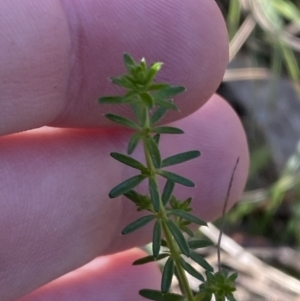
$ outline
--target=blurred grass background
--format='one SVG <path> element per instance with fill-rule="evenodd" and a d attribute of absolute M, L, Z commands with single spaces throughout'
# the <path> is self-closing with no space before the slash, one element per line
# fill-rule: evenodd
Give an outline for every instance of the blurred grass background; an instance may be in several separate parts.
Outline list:
<path fill-rule="evenodd" d="M 230 39 L 230 63 L 219 91 L 235 108 L 245 126 L 250 146 L 251 160 L 250 174 L 246 189 L 241 201 L 230 211 L 226 218 L 226 230 L 243 245 L 250 245 L 277 246 L 286 245 L 300 250 L 300 96 L 300 0 L 216 0 L 226 20 Z M 245 101 L 243 95 L 252 98 L 252 103 Z M 285 152 L 280 153 L 280 149 L 292 144 Z M 286 121 L 280 118 L 280 113 L 285 113 Z M 285 129 L 288 124 L 292 126 L 293 131 Z M 273 113 L 277 111 L 279 115 Z"/>

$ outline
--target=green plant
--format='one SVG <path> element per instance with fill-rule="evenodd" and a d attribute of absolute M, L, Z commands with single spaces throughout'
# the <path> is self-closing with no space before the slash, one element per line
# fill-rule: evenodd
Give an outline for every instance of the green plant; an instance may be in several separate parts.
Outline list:
<path fill-rule="evenodd" d="M 162 272 L 161 291 L 144 289 L 139 292 L 145 298 L 158 301 L 210 301 L 213 294 L 217 301 L 222 301 L 226 298 L 231 301 L 235 300 L 232 294 L 235 290 L 234 282 L 237 274 L 230 275 L 226 272 L 219 270 L 216 274 L 209 264 L 195 249 L 207 246 L 211 242 L 203 240 L 187 240 L 183 233 L 193 238 L 193 233 L 189 226 L 193 223 L 204 227 L 206 223 L 191 213 L 191 198 L 181 201 L 173 195 L 174 184 L 179 184 L 190 187 L 195 186 L 191 180 L 164 169 L 166 167 L 185 162 L 200 156 L 200 151 L 194 150 L 177 154 L 161 160 L 159 147 L 160 135 L 165 134 L 183 134 L 183 130 L 173 127 L 156 125 L 169 109 L 177 110 L 176 106 L 170 99 L 186 90 L 182 86 L 173 86 L 163 83 L 156 83 L 154 79 L 157 73 L 162 68 L 162 63 L 155 63 L 148 67 L 144 58 L 137 64 L 130 55 L 124 54 L 124 62 L 128 74 L 115 78 L 111 78 L 113 83 L 127 90 L 124 96 L 111 96 L 99 98 L 100 103 L 119 104 L 128 104 L 132 109 L 136 120 L 131 120 L 125 117 L 113 114 L 106 114 L 107 118 L 116 123 L 135 130 L 128 144 L 127 155 L 114 152 L 110 154 L 116 160 L 137 170 L 139 174 L 129 178 L 112 189 L 109 194 L 110 198 L 115 198 L 123 195 L 135 204 L 138 211 L 146 211 L 147 213 L 123 229 L 122 234 L 128 234 L 154 221 L 152 249 L 152 255 L 140 259 L 134 262 L 134 265 L 143 264 L 165 258 L 166 262 Z M 145 157 L 145 163 L 140 162 L 130 156 L 134 151 L 138 143 L 142 143 Z M 185 271 L 201 281 L 200 290 L 194 293 L 191 289 L 186 276 Z M 177 276 L 183 295 L 174 294 L 169 291 L 173 275 Z M 149 187 L 149 195 L 142 195 L 134 189 L 142 182 L 147 180 Z M 196 269 L 186 261 L 186 256 L 205 269 L 205 277 Z M 157 177 L 165 178 L 165 184 L 161 194 Z"/>

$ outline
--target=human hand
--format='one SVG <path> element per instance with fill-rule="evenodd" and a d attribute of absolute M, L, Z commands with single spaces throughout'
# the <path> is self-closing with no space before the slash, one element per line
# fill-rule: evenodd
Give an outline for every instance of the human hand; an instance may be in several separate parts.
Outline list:
<path fill-rule="evenodd" d="M 198 186 L 194 189 L 180 188 L 179 195 L 194 197 L 195 212 L 202 218 L 211 219 L 219 216 L 223 207 L 232 170 L 238 156 L 240 160 L 231 193 L 230 205 L 239 197 L 245 184 L 248 165 L 247 143 L 240 122 L 230 107 L 219 96 L 213 96 L 203 105 L 217 88 L 227 63 L 227 40 L 225 26 L 213 0 L 188 0 L 182 5 L 182 1 L 95 1 L 12 0 L 0 2 L 0 60 L 1 64 L 0 79 L 1 94 L 0 103 L 1 163 L 0 188 L 0 301 L 16 300 L 21 301 L 54 300 L 60 301 L 103 300 L 139 300 L 137 293 L 140 288 L 156 288 L 160 280 L 155 264 L 132 268 L 132 260 L 141 257 L 141 251 L 129 248 L 147 243 L 151 239 L 150 228 L 140 231 L 138 235 L 123 237 L 119 234 L 124 226 L 134 220 L 137 214 L 129 202 L 123 199 L 108 200 L 108 191 L 127 176 L 128 171 L 109 157 L 110 151 L 124 151 L 129 132 L 120 129 L 108 129 L 103 113 L 118 110 L 113 107 L 97 105 L 97 97 L 115 93 L 106 78 L 122 73 L 122 53 L 128 52 L 138 59 L 145 56 L 148 61 L 161 61 L 165 63 L 160 79 L 168 83 L 185 85 L 189 91 L 175 100 L 182 112 L 168 115 L 169 120 L 187 132 L 179 140 L 166 138 L 162 142 L 163 154 L 168 155 L 191 148 L 201 150 L 203 158 L 175 170 L 190 177 Z M 100 255 L 105 255 L 82 267 Z"/>

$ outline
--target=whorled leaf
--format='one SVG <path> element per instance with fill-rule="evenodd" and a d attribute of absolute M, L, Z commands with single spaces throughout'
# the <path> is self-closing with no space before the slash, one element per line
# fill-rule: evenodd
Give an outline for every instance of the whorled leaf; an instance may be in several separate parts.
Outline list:
<path fill-rule="evenodd" d="M 191 160 L 200 156 L 200 152 L 195 150 L 194 151 L 190 151 L 177 154 L 169 157 L 163 160 L 162 159 L 161 167 L 164 167 L 178 164 Z"/>
<path fill-rule="evenodd" d="M 178 295 L 179 294 L 167 293 L 163 293 L 160 291 L 147 289 L 143 289 L 139 291 L 139 293 L 141 296 L 150 300 L 157 301 L 183 301 L 185 300 L 184 296 Z"/>
<path fill-rule="evenodd" d="M 162 195 L 162 202 L 164 206 L 167 204 L 171 197 L 174 189 L 175 184 L 176 183 L 168 179 L 164 187 L 164 189 Z"/>
<path fill-rule="evenodd" d="M 174 260 L 170 257 L 169 257 L 164 267 L 162 275 L 161 286 L 161 290 L 163 293 L 167 293 L 169 291 L 171 284 L 174 272 Z"/>
<path fill-rule="evenodd" d="M 191 275 L 197 279 L 203 282 L 204 280 L 205 282 L 205 280 L 201 273 L 199 272 L 192 266 L 188 263 L 181 257 L 180 258 L 180 262 L 183 268 Z"/>
<path fill-rule="evenodd" d="M 155 219 L 155 216 L 153 215 L 146 215 L 148 216 L 144 216 L 133 222 L 127 226 L 123 229 L 122 234 L 125 235 L 130 233 L 144 226 L 150 222 L 154 219 Z"/>
<path fill-rule="evenodd" d="M 164 100 L 160 99 L 156 98 L 158 99 L 154 99 L 155 105 L 168 109 L 170 109 L 174 110 L 179 111 L 178 107 L 171 101 Z"/>
<path fill-rule="evenodd" d="M 138 176 L 134 176 L 126 180 L 115 187 L 109 192 L 109 197 L 111 198 L 115 198 L 128 192 L 134 188 L 144 180 L 147 176 L 143 175 L 136 175 Z"/>
<path fill-rule="evenodd" d="M 197 225 L 203 226 L 207 226 L 207 224 L 206 222 L 191 214 L 187 212 L 180 209 L 173 209 L 169 211 L 169 214 L 171 214 L 182 218 L 192 223 L 199 224 Z"/>
<path fill-rule="evenodd" d="M 213 267 L 199 254 L 194 251 L 191 251 L 190 254 L 191 259 L 193 260 L 201 266 L 206 270 L 212 272 L 214 271 Z"/>
<path fill-rule="evenodd" d="M 161 69 L 161 68 L 163 64 L 162 62 L 157 62 L 153 64 L 152 64 L 148 70 L 146 77 L 146 85 L 150 85 L 157 74 Z"/>
<path fill-rule="evenodd" d="M 114 152 L 113 152 L 109 155 L 115 159 L 120 162 L 131 167 L 139 170 L 143 172 L 147 171 L 147 167 L 143 164 L 135 159 L 133 158 L 120 153 Z"/>
<path fill-rule="evenodd" d="M 122 116 L 113 114 L 106 114 L 105 117 L 114 122 L 130 128 L 137 129 L 135 130 L 140 130 L 140 129 L 139 125 L 134 122 L 133 121 L 126 118 Z"/>
<path fill-rule="evenodd" d="M 152 248 L 152 252 L 154 257 L 157 258 L 159 254 L 161 246 L 161 232 L 162 234 L 161 220 L 157 219 L 157 220 L 153 229 L 153 235 Z"/>
<path fill-rule="evenodd" d="M 181 129 L 173 127 L 167 126 L 157 126 L 159 127 L 155 127 L 151 129 L 151 132 L 155 133 L 164 134 L 182 134 L 184 133 Z"/>
<path fill-rule="evenodd" d="M 173 97 L 186 91 L 185 87 L 181 86 L 169 86 L 165 88 L 157 91 L 158 92 L 153 93 L 153 97 L 156 99 L 168 99 L 173 98 Z"/>
<path fill-rule="evenodd" d="M 160 254 L 156 257 L 155 257 L 152 255 L 147 256 L 139 259 L 133 262 L 133 265 L 140 265 L 145 264 L 156 261 L 163 259 L 171 255 L 168 253 L 162 253 Z"/>
<path fill-rule="evenodd" d="M 146 144 L 147 148 L 149 151 L 153 164 L 155 168 L 160 168 L 161 162 L 161 158 L 159 149 L 157 144 L 154 139 L 150 136 L 149 135 L 146 139 Z"/>
<path fill-rule="evenodd" d="M 129 155 L 133 153 L 135 149 L 142 137 L 141 133 L 137 132 L 138 133 L 133 134 L 130 139 L 128 145 L 127 150 L 127 154 L 129 154 Z"/>
<path fill-rule="evenodd" d="M 149 177 L 149 190 L 152 203 L 155 211 L 158 212 L 160 208 L 160 196 L 157 184 L 154 178 L 153 177 Z"/>
<path fill-rule="evenodd" d="M 150 124 L 153 125 L 157 123 L 166 113 L 167 112 L 167 108 L 163 107 L 160 107 L 155 110 L 155 111 L 152 115 L 150 119 Z"/>
<path fill-rule="evenodd" d="M 172 234 L 182 253 L 188 257 L 190 256 L 190 250 L 188 244 L 179 228 L 178 227 L 172 220 L 168 219 L 166 221 L 167 226 Z"/>
<path fill-rule="evenodd" d="M 126 53 L 124 53 L 123 58 L 124 64 L 128 73 L 130 74 L 132 69 L 137 65 L 137 64 L 134 59 L 130 54 Z"/>
<path fill-rule="evenodd" d="M 177 174 L 167 171 L 163 170 L 159 170 L 158 173 L 160 175 L 163 177 L 172 181 L 188 187 L 195 187 L 195 184 L 190 180 Z"/>

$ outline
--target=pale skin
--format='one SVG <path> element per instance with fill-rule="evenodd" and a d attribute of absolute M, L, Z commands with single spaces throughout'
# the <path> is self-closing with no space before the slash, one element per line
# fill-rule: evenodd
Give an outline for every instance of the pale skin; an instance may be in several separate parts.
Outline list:
<path fill-rule="evenodd" d="M 198 186 L 194 189 L 176 188 L 181 197 L 194 197 L 195 214 L 208 220 L 220 216 L 230 178 L 236 159 L 240 157 L 229 201 L 229 207 L 240 197 L 246 181 L 249 161 L 245 135 L 237 116 L 224 100 L 213 94 L 220 82 L 227 63 L 228 44 L 224 21 L 213 0 L 189 0 L 184 2 L 177 0 L 142 1 L 138 0 L 110 1 L 88 0 L 5 0 L 0 2 L 0 140 L 0 301 L 16 300 L 21 301 L 142 300 L 136 293 L 140 288 L 159 288 L 160 274 L 155 264 L 132 268 L 132 261 L 144 255 L 136 247 L 151 241 L 151 226 L 127 237 L 120 237 L 121 229 L 138 216 L 131 204 L 124 199 L 110 200 L 107 195 L 110 189 L 133 172 L 108 157 L 111 151 L 124 152 L 130 133 L 121 129 L 111 129 L 102 114 L 107 112 L 126 113 L 126 109 L 97 105 L 97 97 L 116 93 L 115 89 L 106 79 L 123 73 L 122 54 L 127 51 L 139 60 L 144 55 L 149 62 L 161 61 L 165 63 L 159 79 L 175 84 L 185 85 L 189 91 L 175 100 L 182 113 L 170 113 L 165 121 L 183 129 L 188 134 L 178 137 L 165 137 L 162 142 L 162 154 L 167 155 L 193 149 L 200 149 L 203 155 L 195 162 L 179 166 L 173 170 L 191 178 Z M 135 155 L 141 158 L 141 152 Z"/>

